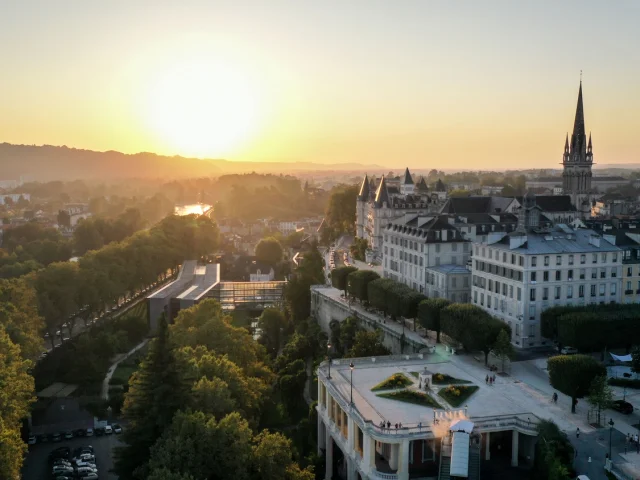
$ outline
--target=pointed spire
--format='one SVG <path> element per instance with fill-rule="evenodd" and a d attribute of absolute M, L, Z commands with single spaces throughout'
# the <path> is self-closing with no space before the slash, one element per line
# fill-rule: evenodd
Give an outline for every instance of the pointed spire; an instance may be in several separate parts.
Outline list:
<path fill-rule="evenodd" d="M 566 135 L 565 146 L 565 153 L 569 153 L 569 144 L 568 131 Z"/>
<path fill-rule="evenodd" d="M 365 176 L 361 185 L 358 196 L 358 199 L 366 201 L 370 195 L 370 183 L 367 175 L 365 173 Z"/>
<path fill-rule="evenodd" d="M 571 139 L 571 153 L 573 160 L 580 161 L 586 161 L 586 139 L 583 104 L 582 81 L 580 81 L 579 94 L 577 104 L 573 131 Z"/>
<path fill-rule="evenodd" d="M 375 203 L 377 207 L 382 207 L 385 202 L 388 206 L 390 203 L 386 183 L 385 177 L 383 174 L 378 186 L 375 197 Z"/>
<path fill-rule="evenodd" d="M 404 177 L 404 182 L 402 182 L 406 185 L 410 185 L 414 184 L 412 177 L 409 171 L 408 166 L 405 170 Z"/>
<path fill-rule="evenodd" d="M 589 135 L 588 148 L 589 152 L 591 152 L 592 148 L 592 146 L 591 131 Z"/>

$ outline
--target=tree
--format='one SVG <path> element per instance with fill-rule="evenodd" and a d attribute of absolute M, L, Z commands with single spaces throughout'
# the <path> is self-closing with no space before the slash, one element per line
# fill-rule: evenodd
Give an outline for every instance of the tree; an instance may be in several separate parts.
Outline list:
<path fill-rule="evenodd" d="M 280 310 L 273 308 L 267 308 L 262 313 L 258 320 L 258 328 L 262 331 L 260 340 L 270 354 L 275 357 L 279 351 L 281 332 L 286 325 L 286 319 Z"/>
<path fill-rule="evenodd" d="M 272 266 L 276 265 L 283 259 L 283 248 L 279 241 L 273 237 L 268 237 L 260 240 L 256 247 L 256 256 L 259 260 Z"/>
<path fill-rule="evenodd" d="M 359 270 L 353 266 L 342 266 L 332 270 L 331 274 L 331 278 L 332 286 L 347 293 L 348 281 L 348 276 L 353 272 Z"/>
<path fill-rule="evenodd" d="M 162 316 L 159 322 L 158 335 L 151 343 L 146 357 L 129 381 L 129 389 L 125 398 L 123 413 L 130 423 L 124 434 L 126 446 L 116 449 L 115 469 L 122 480 L 136 478 L 139 472 L 146 470 L 146 464 L 149 459 L 149 450 L 169 426 L 176 411 L 184 406 L 187 400 L 189 388 L 183 369 L 176 360 L 165 317 Z"/>
<path fill-rule="evenodd" d="M 574 449 L 567 437 L 565 433 L 561 431 L 555 423 L 549 420 L 543 420 L 537 425 L 538 437 L 535 448 L 534 464 L 532 470 L 532 478 L 563 480 L 570 480 L 568 472 L 572 465 L 574 460 Z"/>
<path fill-rule="evenodd" d="M 27 449 L 20 435 L 23 418 L 29 414 L 29 407 L 33 400 L 34 381 L 28 372 L 32 362 L 22 359 L 19 346 L 12 342 L 2 325 L 0 325 L 0 461 L 0 478 L 15 480 L 21 478 L 21 469 L 23 458 L 26 453 Z"/>
<path fill-rule="evenodd" d="M 636 379 L 640 370 L 640 347 L 637 346 L 633 348 L 631 355 L 632 355 L 631 369 L 636 375 Z"/>
<path fill-rule="evenodd" d="M 588 394 L 593 379 L 599 376 L 606 375 L 606 370 L 604 366 L 598 362 L 592 357 L 585 355 L 560 355 L 548 359 L 548 369 L 551 385 L 572 398 L 572 413 L 575 413 L 575 407 L 578 398 L 581 398 Z"/>
<path fill-rule="evenodd" d="M 451 304 L 451 302 L 443 298 L 436 298 L 432 299 L 426 299 L 421 302 L 418 307 L 418 320 L 425 329 L 435 331 L 436 333 L 436 342 L 440 344 L 440 337 L 441 327 L 440 316 L 442 309 L 443 309 Z"/>
<path fill-rule="evenodd" d="M 312 480 L 316 477 L 310 469 L 302 469 L 293 461 L 292 456 L 293 447 L 291 441 L 286 437 L 280 433 L 270 433 L 266 431 L 262 431 L 253 438 L 253 442 L 251 455 L 252 471 L 252 478 L 256 480 Z"/>
<path fill-rule="evenodd" d="M 600 424 L 601 411 L 610 407 L 613 401 L 613 393 L 611 388 L 608 384 L 606 375 L 604 376 L 598 376 L 593 379 L 590 386 L 588 397 L 588 401 L 593 407 L 597 409 L 597 423 Z"/>
<path fill-rule="evenodd" d="M 366 252 L 369 247 L 369 244 L 367 240 L 363 238 L 355 237 L 354 241 L 350 247 L 350 252 L 353 258 L 360 261 L 365 262 L 365 256 Z"/>
<path fill-rule="evenodd" d="M 515 351 L 513 346 L 510 340 L 509 335 L 506 330 L 502 329 L 498 335 L 496 341 L 493 346 L 492 350 L 495 355 L 501 360 L 501 371 L 504 372 L 504 367 L 506 359 L 512 359 L 515 355 Z"/>
<path fill-rule="evenodd" d="M 356 219 L 356 200 L 359 188 L 358 185 L 338 185 L 332 189 L 325 214 L 325 230 L 327 233 L 323 241 L 328 242 L 336 239 L 340 234 L 353 232 Z"/>
<path fill-rule="evenodd" d="M 374 271 L 370 270 L 358 270 L 353 272 L 348 275 L 347 280 L 348 293 L 362 302 L 368 301 L 368 283 L 381 277 Z"/>
<path fill-rule="evenodd" d="M 354 358 L 361 357 L 374 357 L 379 356 L 388 355 L 392 352 L 383 344 L 383 339 L 384 335 L 382 331 L 378 330 L 372 331 L 360 330 L 355 335 L 353 345 L 346 355 L 348 357 Z"/>

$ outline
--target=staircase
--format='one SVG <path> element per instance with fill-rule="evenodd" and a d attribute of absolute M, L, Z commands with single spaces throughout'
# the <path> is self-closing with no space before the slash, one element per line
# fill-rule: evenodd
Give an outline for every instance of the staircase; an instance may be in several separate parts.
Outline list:
<path fill-rule="evenodd" d="M 450 467 L 451 457 L 448 457 L 444 456 L 446 457 L 441 457 L 440 461 L 440 465 L 439 474 L 438 480 L 450 480 Z"/>
<path fill-rule="evenodd" d="M 480 471 L 481 453 L 479 447 L 471 446 L 469 453 L 469 469 L 468 480 L 480 480 Z"/>

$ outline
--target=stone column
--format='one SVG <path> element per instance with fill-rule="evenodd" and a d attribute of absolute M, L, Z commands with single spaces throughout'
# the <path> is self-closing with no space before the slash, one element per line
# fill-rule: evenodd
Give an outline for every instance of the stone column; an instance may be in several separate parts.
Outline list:
<path fill-rule="evenodd" d="M 389 465 L 392 470 L 397 470 L 398 468 L 399 446 L 399 444 L 391 444 L 389 461 Z"/>
<path fill-rule="evenodd" d="M 347 458 L 346 456 L 347 464 L 347 480 L 357 480 L 356 470 L 356 466 L 354 460 L 349 455 Z"/>
<path fill-rule="evenodd" d="M 326 446 L 326 437 L 327 433 L 325 424 L 321 415 L 318 415 L 318 437 L 317 439 L 318 455 L 321 455 L 322 448 Z"/>
<path fill-rule="evenodd" d="M 368 474 L 372 472 L 375 467 L 376 450 L 375 449 L 375 440 L 370 436 L 363 432 L 363 461 L 362 463 L 364 471 Z"/>
<path fill-rule="evenodd" d="M 402 441 L 402 443 L 399 447 L 399 463 L 397 472 L 398 476 L 398 480 L 409 480 L 409 460 L 410 454 L 409 450 L 410 446 L 410 442 L 408 439 Z"/>
<path fill-rule="evenodd" d="M 485 438 L 485 460 L 490 460 L 490 432 L 487 432 L 484 434 Z"/>
<path fill-rule="evenodd" d="M 322 398 L 322 389 L 323 383 L 319 379 L 318 384 L 318 404 L 319 406 L 323 406 L 323 404 L 326 408 L 326 397 L 324 398 Z"/>
<path fill-rule="evenodd" d="M 512 430 L 512 451 L 511 466 L 517 467 L 518 465 L 518 461 L 519 439 L 519 434 L 516 430 Z"/>
<path fill-rule="evenodd" d="M 353 419 L 347 416 L 347 448 L 346 455 L 350 455 L 353 451 L 355 447 L 355 427 Z"/>
<path fill-rule="evenodd" d="M 325 480 L 331 480 L 333 476 L 333 440 L 331 435 L 329 431 L 327 431 L 326 439 L 326 443 L 325 460 L 326 460 L 325 467 Z"/>

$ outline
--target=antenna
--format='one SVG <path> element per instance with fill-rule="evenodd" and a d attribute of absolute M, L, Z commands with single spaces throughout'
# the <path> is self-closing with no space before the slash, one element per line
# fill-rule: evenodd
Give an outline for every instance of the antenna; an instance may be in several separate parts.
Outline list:
<path fill-rule="evenodd" d="M 582 70 L 580 70 L 580 84 L 582 81 Z"/>

